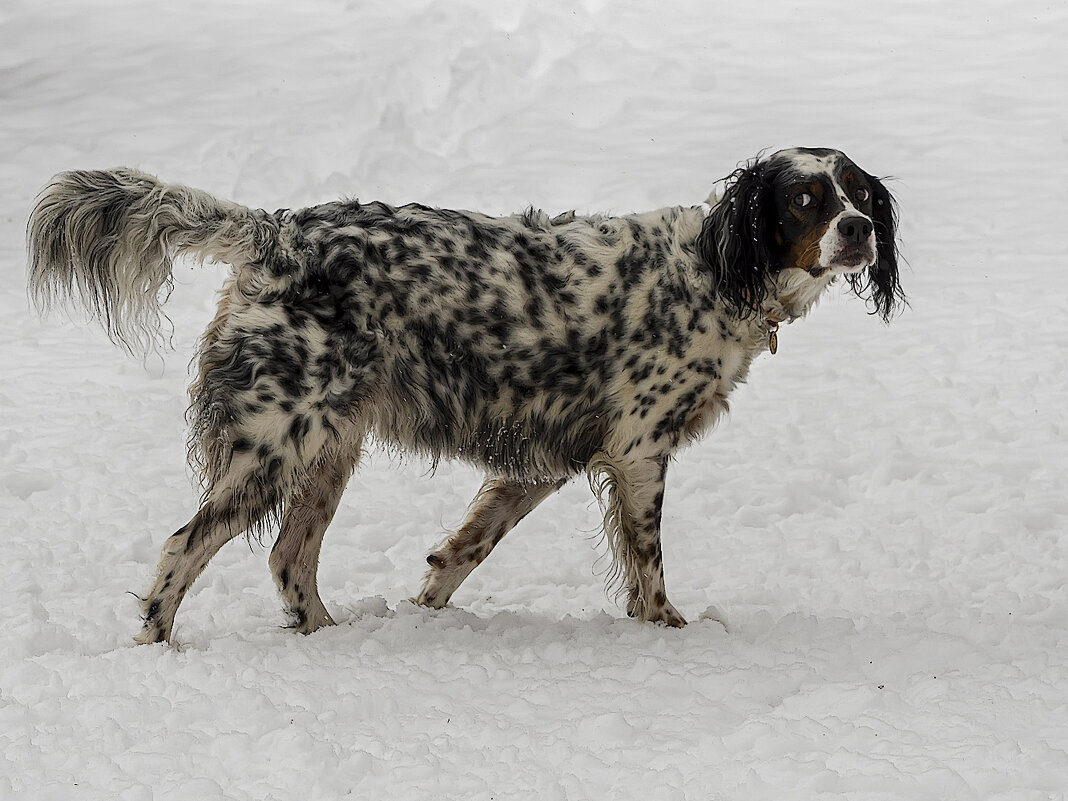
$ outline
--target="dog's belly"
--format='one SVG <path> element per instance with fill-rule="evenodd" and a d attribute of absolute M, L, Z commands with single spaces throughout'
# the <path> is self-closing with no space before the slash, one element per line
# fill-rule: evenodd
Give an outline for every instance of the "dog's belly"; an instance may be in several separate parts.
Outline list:
<path fill-rule="evenodd" d="M 423 333 L 409 334 L 387 344 L 383 382 L 372 403 L 374 431 L 379 438 L 407 450 L 420 452 L 432 458 L 462 458 L 492 473 L 519 478 L 555 479 L 570 476 L 583 469 L 604 442 L 606 433 L 619 417 L 602 374 L 606 368 L 589 359 L 547 346 L 545 351 L 534 353 L 527 349 L 485 348 L 486 341 L 446 342 Z"/>

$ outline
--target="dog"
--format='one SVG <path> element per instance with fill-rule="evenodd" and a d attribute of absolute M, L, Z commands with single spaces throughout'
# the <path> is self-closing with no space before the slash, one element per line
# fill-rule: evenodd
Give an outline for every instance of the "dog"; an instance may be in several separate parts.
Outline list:
<path fill-rule="evenodd" d="M 178 253 L 232 264 L 215 316 L 199 342 L 191 390 L 189 456 L 205 490 L 196 515 L 164 542 L 154 585 L 142 601 L 141 643 L 168 641 L 182 597 L 220 547 L 235 536 L 281 522 L 268 563 L 296 631 L 309 633 L 334 622 L 318 594 L 317 571 L 321 542 L 368 436 L 399 451 L 431 459 L 460 458 L 483 469 L 487 476 L 462 526 L 426 558 L 430 567 L 416 602 L 439 609 L 514 525 L 572 477 L 585 471 L 601 503 L 613 563 L 610 580 L 625 597 L 629 616 L 670 626 L 686 624 L 665 590 L 660 529 L 666 470 L 673 453 L 714 425 L 758 354 L 776 350 L 778 326 L 802 317 L 840 276 L 886 322 L 906 300 L 899 283 L 895 201 L 883 184 L 837 150 L 794 148 L 751 160 L 729 175 L 715 203 L 617 217 L 527 212 L 501 218 L 463 211 L 345 201 L 268 214 L 130 169 L 62 172 L 39 196 L 27 226 L 30 294 L 41 312 L 57 301 L 79 300 L 118 345 L 137 353 L 161 343 L 161 307 L 172 284 L 172 260 Z"/>

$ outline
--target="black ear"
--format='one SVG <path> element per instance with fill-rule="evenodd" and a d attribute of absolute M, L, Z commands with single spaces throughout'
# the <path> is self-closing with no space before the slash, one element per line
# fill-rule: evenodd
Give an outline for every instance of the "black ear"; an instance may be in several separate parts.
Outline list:
<path fill-rule="evenodd" d="M 885 321 L 889 321 L 898 308 L 907 304 L 899 282 L 897 238 L 896 232 L 898 220 L 896 201 L 880 180 L 867 175 L 872 190 L 874 234 L 876 238 L 877 262 L 868 269 L 866 275 L 854 275 L 847 277 L 852 289 L 862 297 L 870 291 L 870 300 L 875 310 Z"/>
<path fill-rule="evenodd" d="M 738 170 L 728 177 L 725 193 L 705 220 L 696 242 L 697 255 L 711 274 L 718 295 L 732 312 L 742 317 L 750 316 L 760 310 L 768 290 L 768 279 L 773 270 L 773 255 L 771 251 L 772 222 L 775 218 L 771 188 L 758 165 L 751 164 Z"/>

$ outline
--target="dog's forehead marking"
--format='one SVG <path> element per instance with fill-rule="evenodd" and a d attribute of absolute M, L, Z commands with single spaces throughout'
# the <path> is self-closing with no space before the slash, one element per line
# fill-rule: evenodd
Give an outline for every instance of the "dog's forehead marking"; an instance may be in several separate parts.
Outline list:
<path fill-rule="evenodd" d="M 836 151 L 831 151 L 820 153 L 798 148 L 782 151 L 779 155 L 787 159 L 792 169 L 800 174 L 813 177 L 823 175 L 835 181 L 836 175 L 843 161 L 842 155 Z"/>

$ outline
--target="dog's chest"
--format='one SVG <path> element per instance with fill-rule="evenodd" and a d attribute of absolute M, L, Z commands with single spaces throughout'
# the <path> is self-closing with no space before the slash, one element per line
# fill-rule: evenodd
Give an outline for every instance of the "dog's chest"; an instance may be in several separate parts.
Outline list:
<path fill-rule="evenodd" d="M 688 335 L 682 349 L 661 348 L 656 351 L 654 368 L 648 376 L 640 374 L 632 384 L 634 395 L 632 416 L 638 429 L 634 434 L 648 437 L 648 441 L 676 446 L 703 433 L 727 410 L 727 399 L 738 383 L 744 380 L 754 357 L 763 349 L 764 343 L 752 324 L 713 313 L 693 332 Z"/>
<path fill-rule="evenodd" d="M 716 372 L 709 374 L 697 370 L 692 380 L 699 389 L 691 403 L 685 394 L 681 397 L 684 420 L 682 436 L 691 439 L 698 437 L 714 424 L 728 408 L 728 398 L 738 384 L 744 381 L 748 374 L 753 359 L 763 349 L 762 342 L 754 336 L 749 324 L 738 321 L 733 321 L 721 328 L 717 326 L 719 335 L 714 337 L 704 337 L 694 344 L 697 352 L 712 354 Z M 691 362 L 701 363 L 700 358 Z M 707 375 L 708 381 L 701 380 Z"/>

